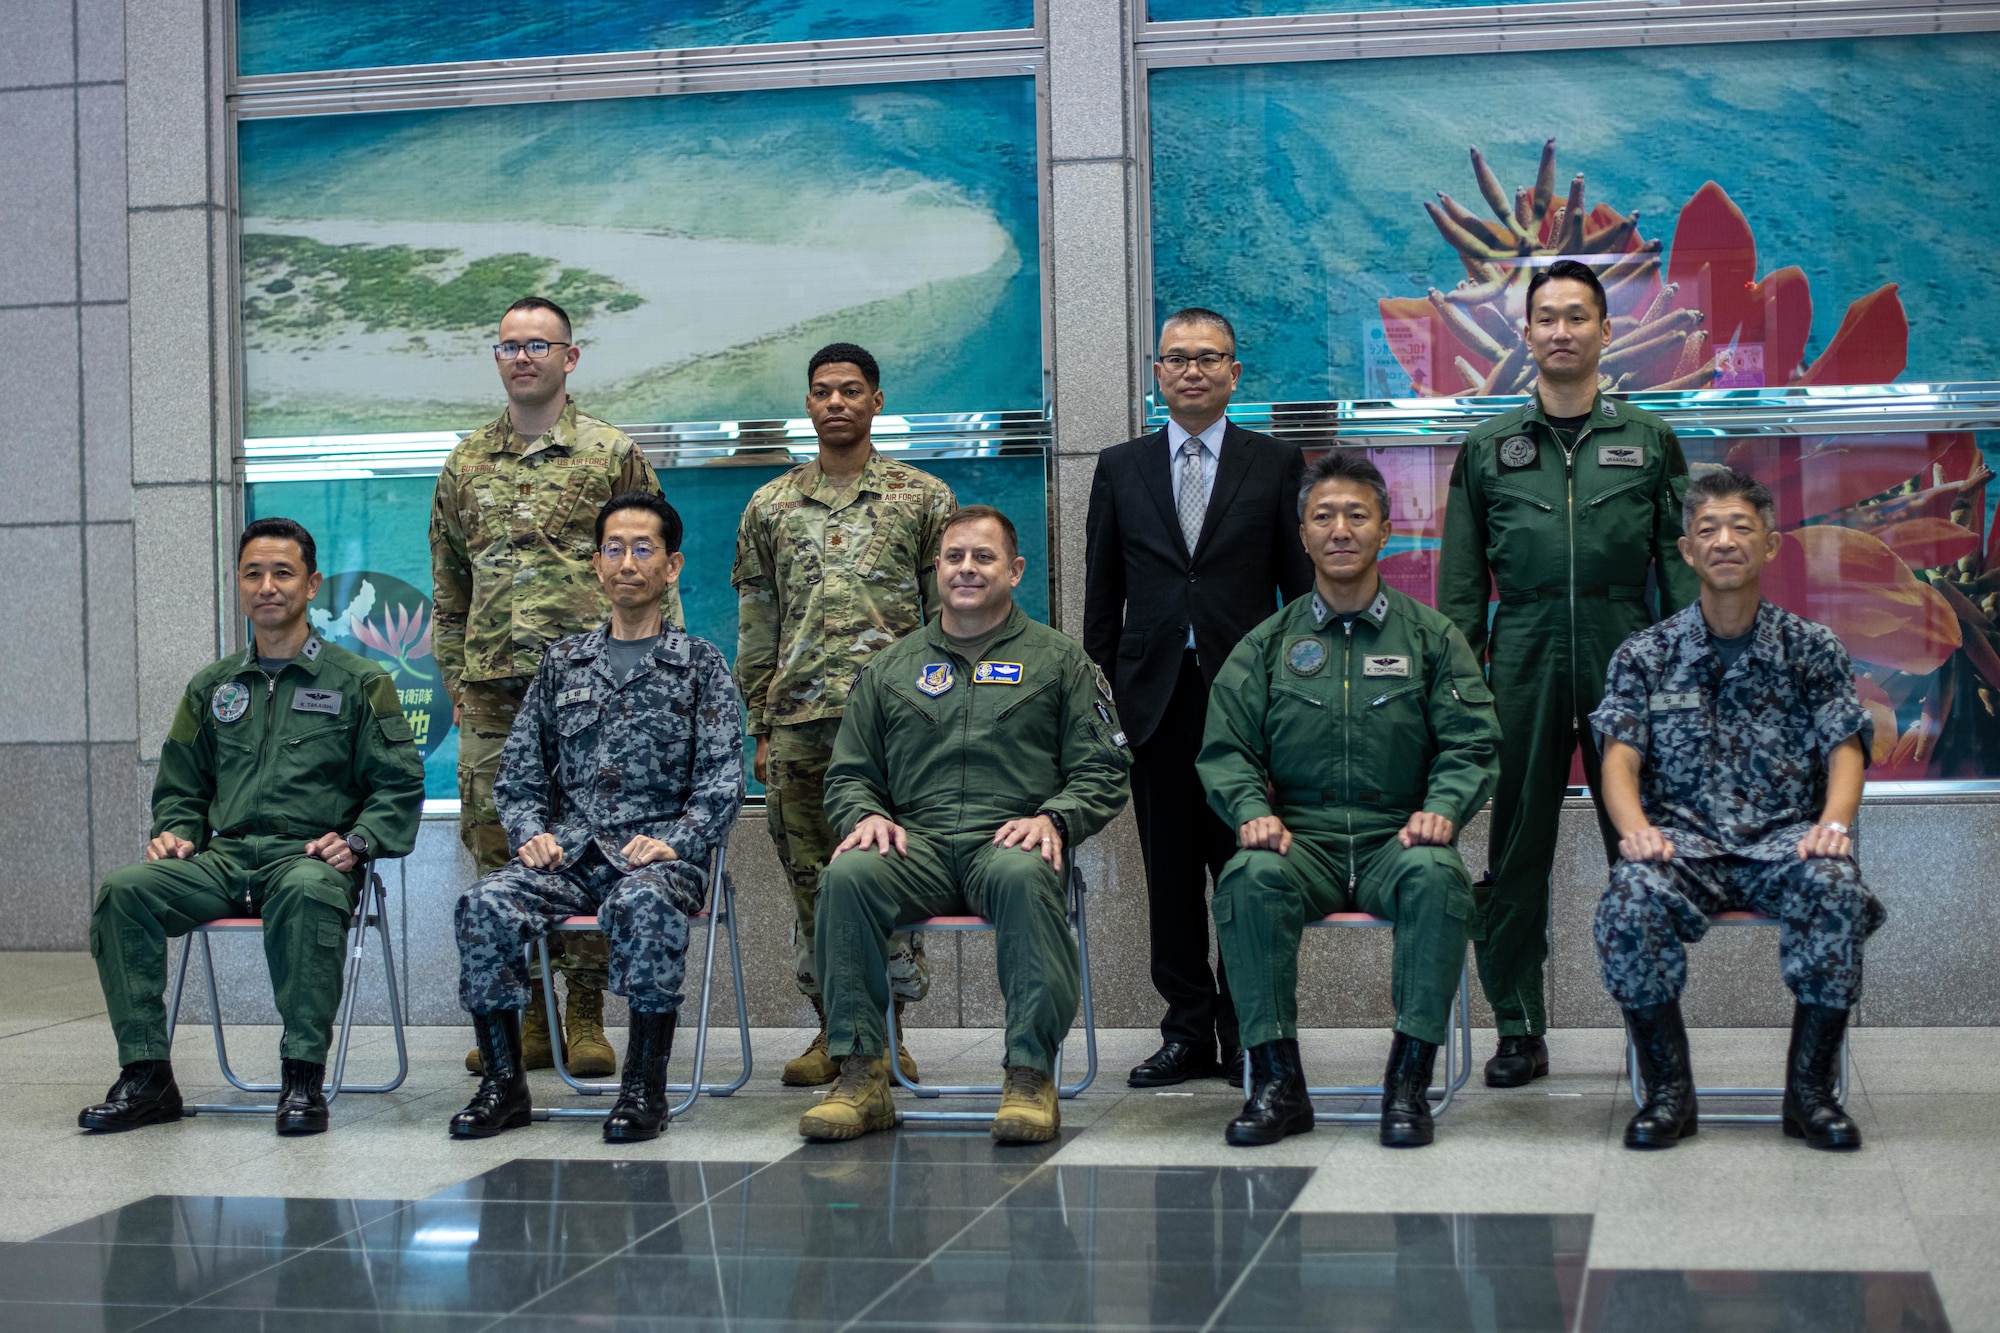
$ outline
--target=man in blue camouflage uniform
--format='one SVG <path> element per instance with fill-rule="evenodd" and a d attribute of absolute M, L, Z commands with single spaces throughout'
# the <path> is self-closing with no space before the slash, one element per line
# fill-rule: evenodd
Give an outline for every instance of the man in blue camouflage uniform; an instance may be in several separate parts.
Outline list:
<path fill-rule="evenodd" d="M 524 950 L 568 916 L 596 914 L 609 943 L 609 989 L 628 998 L 631 1028 L 620 1096 L 603 1129 L 606 1142 L 655 1139 L 665 1118 L 665 1081 L 684 969 L 689 917 L 702 907 L 708 858 L 733 823 L 743 796 L 741 705 L 723 657 L 714 645 L 663 626 L 661 595 L 682 569 L 680 517 L 663 498 L 629 491 L 608 500 L 597 517 L 595 570 L 613 609 L 610 624 L 549 646 L 510 731 L 495 784 L 495 801 L 515 858 L 465 891 L 455 915 L 461 962 L 460 1004 L 473 1015 L 483 1064 L 483 1079 L 470 1104 L 450 1123 L 453 1137 L 486 1137 L 530 1123 L 530 1106 L 521 1049 L 520 1014 L 530 995 Z"/>
<path fill-rule="evenodd" d="M 1796 998 L 1783 1109 L 1784 1132 L 1820 1149 L 1858 1149 L 1861 1133 L 1834 1098 L 1836 1067 L 1849 1013 L 1861 994 L 1863 943 L 1883 922 L 1886 912 L 1862 882 L 1848 829 L 1858 810 L 1874 729 L 1855 692 L 1847 653 L 1832 631 L 1760 599 L 1761 569 L 1781 546 L 1769 491 L 1745 474 L 1719 469 L 1697 477 L 1687 491 L 1680 551 L 1701 581 L 1700 602 L 1626 640 L 1611 661 L 1604 698 L 1589 720 L 1605 742 L 1603 773 L 1605 807 L 1620 834 L 1620 854 L 1594 924 L 1605 984 L 1624 1011 L 1646 1086 L 1646 1102 L 1625 1131 L 1629 1148 L 1666 1148 L 1697 1131 L 1698 1114 L 1679 999 L 1687 981 L 1685 944 L 1701 939 L 1715 913 L 1744 909 L 1780 920 L 1781 976 Z"/>

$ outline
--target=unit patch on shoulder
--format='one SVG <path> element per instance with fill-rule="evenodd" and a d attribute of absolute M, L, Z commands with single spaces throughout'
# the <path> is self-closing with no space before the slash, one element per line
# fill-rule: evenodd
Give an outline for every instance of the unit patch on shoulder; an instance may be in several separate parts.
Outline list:
<path fill-rule="evenodd" d="M 1526 435 L 1516 435 L 1505 440 L 1499 447 L 1499 459 L 1503 465 L 1514 468 L 1525 467 L 1535 463 L 1538 453 L 1538 447 L 1533 439 Z"/>
<path fill-rule="evenodd" d="M 975 684 L 990 684 L 1019 685 L 1023 680 L 1024 664 L 1019 663 L 984 660 L 976 663 L 973 680 Z"/>
<path fill-rule="evenodd" d="M 916 680 L 917 688 L 931 697 L 940 696 L 950 690 L 955 683 L 955 675 L 949 661 L 923 664 Z"/>
<path fill-rule="evenodd" d="M 1295 639 L 1287 645 L 1285 656 L 1287 666 L 1293 673 L 1303 676 L 1312 676 L 1322 670 L 1327 661 L 1328 653 L 1325 643 L 1315 636 L 1303 636 Z"/>
<path fill-rule="evenodd" d="M 1365 677 L 1395 677 L 1408 678 L 1411 673 L 1411 660 L 1408 656 L 1371 654 L 1364 657 L 1363 673 Z"/>
<path fill-rule="evenodd" d="M 232 723 L 240 719 L 247 711 L 251 697 L 249 688 L 238 681 L 229 681 L 218 686 L 211 697 L 211 713 L 217 721 L 223 723 Z"/>
<path fill-rule="evenodd" d="M 1101 668 L 1093 662 L 1092 666 L 1096 687 L 1102 699 L 1108 702 L 1114 702 L 1113 690 L 1110 681 Z"/>
<path fill-rule="evenodd" d="M 1605 445 L 1598 448 L 1598 462 L 1600 466 L 1639 467 L 1644 464 L 1644 448 L 1637 446 L 1617 446 Z"/>
<path fill-rule="evenodd" d="M 1698 692 L 1681 692 L 1679 693 L 1655 693 L 1650 695 L 1648 700 L 1649 710 L 1654 712 L 1690 710 L 1700 708 L 1702 704 L 1702 695 Z"/>
<path fill-rule="evenodd" d="M 338 716 L 341 710 L 342 692 L 298 687 L 293 694 L 291 706 L 292 711 L 312 712 Z"/>

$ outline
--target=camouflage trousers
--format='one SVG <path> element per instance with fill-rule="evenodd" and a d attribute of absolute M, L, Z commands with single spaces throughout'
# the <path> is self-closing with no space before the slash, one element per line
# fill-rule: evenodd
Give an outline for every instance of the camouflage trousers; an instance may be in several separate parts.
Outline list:
<path fill-rule="evenodd" d="M 458 779 L 461 803 L 459 822 L 462 843 L 473 857 L 478 874 L 488 875 L 506 866 L 513 857 L 494 803 L 493 788 L 503 748 L 530 682 L 526 677 L 463 683 L 460 700 Z M 603 933 L 567 934 L 549 946 L 555 968 L 586 988 L 602 990 L 607 982 L 608 948 Z M 531 974 L 539 977 L 539 962 Z"/>
<path fill-rule="evenodd" d="M 541 872 L 515 862 L 485 876 L 463 892 L 454 912 L 461 967 L 460 1004 L 471 1014 L 524 1009 L 530 996 L 526 949 L 568 916 L 597 914 L 608 946 L 608 990 L 626 997 L 631 1008 L 640 1012 L 675 1012 L 680 1004 L 691 916 L 703 900 L 704 876 L 694 865 L 678 861 L 659 862 L 625 875 L 592 850 L 575 866 Z"/>
<path fill-rule="evenodd" d="M 820 875 L 840 840 L 824 815 L 823 788 L 840 719 L 828 718 L 801 724 L 773 726 L 768 742 L 767 824 L 794 899 L 795 917 L 792 939 L 796 980 L 802 995 L 817 998 L 822 994 L 815 961 L 815 919 Z M 892 993 L 900 999 L 921 1000 L 929 989 L 930 972 L 921 937 L 898 931 L 889 940 L 889 971 Z"/>
<path fill-rule="evenodd" d="M 1853 1008 L 1861 995 L 1864 942 L 1887 917 L 1882 905 L 1866 888 L 1852 858 L 1799 858 L 1790 854 L 1774 862 L 1735 857 L 1666 862 L 1618 861 L 1596 914 L 1594 934 L 1607 990 L 1622 1007 L 1630 1009 L 1677 1001 L 1687 982 L 1686 944 L 1702 939 L 1716 913 L 1745 909 L 1780 921 L 1780 976 L 1800 1003 L 1839 1009 Z"/>

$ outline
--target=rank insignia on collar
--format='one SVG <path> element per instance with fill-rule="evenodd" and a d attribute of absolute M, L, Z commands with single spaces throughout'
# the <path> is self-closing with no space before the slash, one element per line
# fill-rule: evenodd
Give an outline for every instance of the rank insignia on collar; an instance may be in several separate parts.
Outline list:
<path fill-rule="evenodd" d="M 1386 617 L 1389 605 L 1386 597 L 1386 593 L 1378 590 L 1377 598 L 1372 602 L 1368 610 L 1370 617 L 1378 621 Z"/>
<path fill-rule="evenodd" d="M 916 680 L 917 689 L 933 697 L 940 696 L 951 689 L 955 683 L 955 675 L 949 661 L 923 664 Z"/>
<path fill-rule="evenodd" d="M 1406 678 L 1411 674 L 1410 667 L 1411 660 L 1408 656 L 1394 655 L 1369 655 L 1364 658 L 1363 673 L 1365 677 L 1401 677 Z"/>
<path fill-rule="evenodd" d="M 1525 467 L 1535 462 L 1537 457 L 1538 447 L 1533 439 L 1526 435 L 1517 435 L 1504 441 L 1499 448 L 1499 459 L 1503 465 L 1515 468 Z"/>
<path fill-rule="evenodd" d="M 1328 655 L 1325 643 L 1317 637 L 1306 636 L 1294 639 L 1286 648 L 1286 664 L 1293 673 L 1303 676 L 1316 675 L 1325 665 Z"/>
<path fill-rule="evenodd" d="M 1606 418 L 1616 420 L 1619 415 L 1617 402 L 1608 398 L 1600 399 L 1599 409 Z"/>
<path fill-rule="evenodd" d="M 1018 663 L 984 660 L 976 664 L 973 678 L 974 684 L 990 684 L 1019 685 L 1023 678 L 1024 664 Z"/>
<path fill-rule="evenodd" d="M 230 681 L 218 686 L 212 695 L 211 711 L 217 722 L 232 723 L 240 719 L 247 711 L 250 701 L 250 690 L 240 682 Z"/>
<path fill-rule="evenodd" d="M 317 634 L 308 638 L 299 655 L 309 662 L 315 661 L 320 654 L 323 644 Z"/>

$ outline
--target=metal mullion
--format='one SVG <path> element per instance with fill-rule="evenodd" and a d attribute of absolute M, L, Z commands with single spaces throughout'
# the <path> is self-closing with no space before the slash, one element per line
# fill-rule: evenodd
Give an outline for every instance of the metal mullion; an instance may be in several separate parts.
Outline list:
<path fill-rule="evenodd" d="M 1128 363 L 1130 404 L 1129 413 L 1141 432 L 1152 429 L 1145 404 L 1149 392 L 1145 367 L 1150 367 L 1155 355 L 1154 264 L 1152 248 L 1153 221 L 1151 211 L 1150 68 L 1141 53 L 1140 43 L 1148 26 L 1145 16 L 1146 0 L 1126 0 L 1132 7 L 1135 34 L 1129 63 L 1131 135 L 1133 157 L 1132 190 L 1133 283 L 1136 299 L 1133 357 Z"/>

